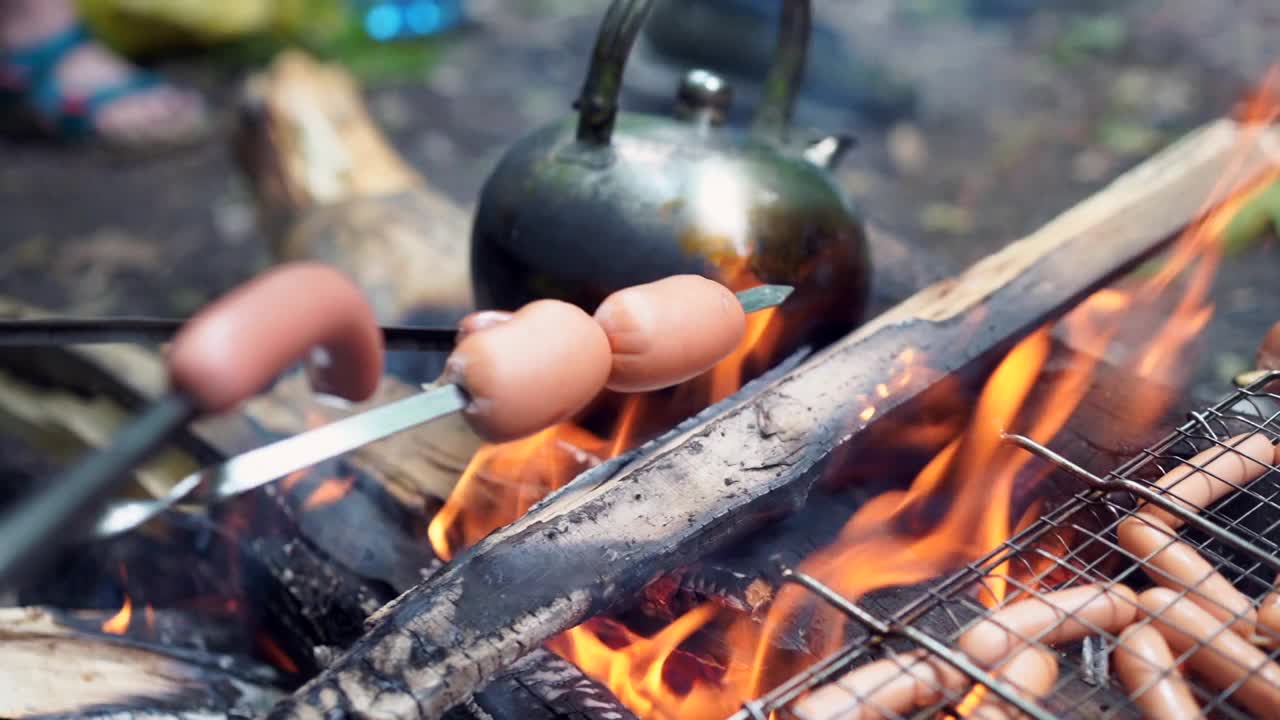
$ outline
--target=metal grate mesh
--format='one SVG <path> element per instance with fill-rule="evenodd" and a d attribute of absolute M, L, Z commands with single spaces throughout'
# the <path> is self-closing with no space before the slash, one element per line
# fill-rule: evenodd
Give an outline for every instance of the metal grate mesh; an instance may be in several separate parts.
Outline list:
<path fill-rule="evenodd" d="M 1247 718 L 1280 716 L 1280 594 L 1272 596 L 1280 565 L 1280 476 L 1272 448 L 1280 439 L 1280 373 L 1271 373 L 1191 418 L 1173 433 L 1103 478 L 1094 475 L 1028 439 L 1012 435 L 1006 439 L 1058 466 L 1077 488 L 1067 501 L 1034 522 L 985 557 L 948 576 L 890 618 L 877 618 L 811 577 L 788 570 L 787 579 L 810 590 L 866 627 L 870 635 L 795 676 L 767 695 L 747 703 L 733 719 L 797 718 L 804 720 L 954 716 L 989 718 L 1166 718 L 1180 706 L 1210 717 Z M 942 635 L 925 616 L 943 612 L 960 631 Z M 917 648 L 896 654 L 889 647 L 896 638 Z"/>

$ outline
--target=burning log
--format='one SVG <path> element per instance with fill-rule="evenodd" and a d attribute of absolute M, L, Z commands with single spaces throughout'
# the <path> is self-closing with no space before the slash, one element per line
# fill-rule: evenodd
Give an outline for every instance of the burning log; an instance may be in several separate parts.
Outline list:
<path fill-rule="evenodd" d="M 635 716 L 604 687 L 584 676 L 576 666 L 545 650 L 536 650 L 503 672 L 483 691 L 478 693 L 471 704 L 480 712 L 471 711 L 475 718 L 518 718 L 522 720 L 637 720 Z"/>
<path fill-rule="evenodd" d="M 514 522 L 458 556 L 450 566 L 379 612 L 371 631 L 323 673 L 273 710 L 272 718 L 310 718 L 337 711 L 361 717 L 438 717 L 543 641 L 634 595 L 657 575 L 689 563 L 750 533 L 768 518 L 784 515 L 804 500 L 832 459 L 864 445 L 869 429 L 903 411 L 943 378 L 979 373 L 1014 342 L 1165 246 L 1178 232 L 1199 219 L 1207 197 L 1217 202 L 1272 167 L 1260 144 L 1280 142 L 1273 129 L 1252 135 L 1233 121 L 1219 121 L 1199 131 L 1133 171 L 1037 233 L 978 263 L 964 274 L 919 293 L 786 374 L 746 389 L 693 424 L 655 443 L 624 468 L 612 462 L 585 474 Z M 1229 163 L 1233 187 L 1221 187 Z"/>
<path fill-rule="evenodd" d="M 253 716 L 265 711 L 281 694 L 271 686 L 279 679 L 274 671 L 239 658 L 190 650 L 176 652 L 134 640 L 92 632 L 67 619 L 36 608 L 0 609 L 0 715 L 7 718 L 72 716 L 109 711 L 113 717 L 146 717 L 153 718 Z"/>

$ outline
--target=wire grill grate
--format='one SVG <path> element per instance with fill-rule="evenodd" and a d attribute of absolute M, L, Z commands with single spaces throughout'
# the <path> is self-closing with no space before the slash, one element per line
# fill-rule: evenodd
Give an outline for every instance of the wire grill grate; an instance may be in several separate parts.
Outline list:
<path fill-rule="evenodd" d="M 1280 712 L 1280 642 L 1273 643 L 1257 607 L 1272 600 L 1280 564 L 1280 478 L 1272 446 L 1280 441 L 1280 373 L 1272 373 L 1229 395 L 1106 476 L 1097 477 L 1025 437 L 1006 438 L 1060 468 L 1057 481 L 1073 483 L 1069 498 L 982 558 L 945 577 L 891 617 L 878 618 L 804 573 L 786 571 L 787 580 L 807 588 L 864 626 L 871 635 L 848 646 L 743 707 L 732 720 L 791 718 L 806 720 L 956 716 L 987 718 L 1157 718 L 1160 698 L 1190 697 L 1204 717 L 1259 718 Z M 926 616 L 941 613 L 961 630 L 951 633 L 932 631 Z M 887 647 L 890 639 L 905 640 L 917 650 L 894 653 Z M 1163 643 L 1174 662 L 1153 661 L 1144 653 L 1160 650 Z M 1218 498 L 1201 507 L 1204 492 Z M 1155 516 L 1170 528 L 1145 519 Z"/>

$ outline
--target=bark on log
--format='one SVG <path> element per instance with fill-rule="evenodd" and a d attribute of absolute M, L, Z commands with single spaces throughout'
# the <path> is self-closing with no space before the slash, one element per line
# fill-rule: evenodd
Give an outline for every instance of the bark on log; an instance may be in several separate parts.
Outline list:
<path fill-rule="evenodd" d="M 1271 169 L 1278 155 L 1246 141 L 1238 124 L 1223 120 L 1202 129 L 1131 172 L 1041 230 L 982 261 L 958 277 L 926 289 L 717 416 L 669 440 L 611 478 L 593 471 L 464 553 L 441 572 L 379 612 L 377 625 L 342 658 L 272 711 L 271 718 L 369 717 L 436 718 L 540 643 L 620 601 L 626 601 L 655 576 L 691 562 L 753 530 L 758 519 L 785 514 L 802 502 L 831 460 L 857 448 L 868 430 L 946 377 L 982 369 L 1012 344 L 1167 244 L 1225 184 L 1235 188 Z M 929 369 L 898 376 L 897 362 L 907 347 L 923 353 Z M 875 388 L 886 383 L 898 390 L 881 400 Z M 1276 130 L 1253 141 L 1279 145 Z"/>
<path fill-rule="evenodd" d="M 456 709 L 456 720 L 627 720 L 637 720 L 635 715 L 617 700 L 608 689 L 585 676 L 576 666 L 545 650 L 534 651 L 498 675 L 490 685 L 472 699 L 469 710 L 461 706 Z M 455 713 L 451 712 L 445 720 L 455 720 Z"/>
<path fill-rule="evenodd" d="M 270 686 L 277 678 L 273 671 L 238 658 L 187 651 L 178 656 L 156 647 L 78 628 L 43 610 L 32 608 L 0 609 L 0 717 L 13 718 L 109 715 L 113 717 L 224 717 L 234 714 L 251 718 L 265 712 L 281 693 Z"/>

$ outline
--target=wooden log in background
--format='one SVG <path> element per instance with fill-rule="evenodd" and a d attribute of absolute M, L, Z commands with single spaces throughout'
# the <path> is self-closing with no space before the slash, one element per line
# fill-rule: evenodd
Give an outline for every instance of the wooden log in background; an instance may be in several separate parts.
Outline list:
<path fill-rule="evenodd" d="M 79 628 L 43 610 L 24 608 L 0 609 L 0 717 L 12 718 L 33 716 L 56 717 L 100 713 L 126 717 L 135 715 L 130 708 L 145 708 L 146 717 L 224 717 L 232 713 L 251 718 L 265 712 L 281 693 L 272 686 L 277 676 L 270 668 L 258 666 L 244 659 L 199 652 L 172 653 L 160 648 Z"/>
<path fill-rule="evenodd" d="M 856 448 L 867 430 L 946 377 L 984 369 L 1012 344 L 1149 256 L 1195 220 L 1215 191 L 1237 188 L 1272 168 L 1275 157 L 1257 143 L 1277 144 L 1276 130 L 1268 130 L 1248 145 L 1242 127 L 1225 119 L 1202 129 L 1132 171 L 1036 233 L 983 260 L 958 277 L 930 287 L 877 318 L 747 400 L 671 440 L 615 476 L 586 487 L 576 482 L 458 557 L 441 572 L 379 613 L 376 627 L 333 665 L 272 711 L 272 718 L 317 718 L 338 710 L 357 717 L 437 717 L 538 644 L 634 594 L 655 576 L 695 560 L 753 530 L 757 519 L 785 514 L 803 500 L 833 457 Z M 903 378 L 899 363 L 907 347 L 923 353 L 928 364 Z M 885 399 L 877 399 L 877 385 L 898 388 Z"/>
<path fill-rule="evenodd" d="M 235 142 L 237 159 L 255 190 L 261 223 L 281 260 L 308 259 L 332 262 L 352 275 L 370 298 L 381 322 L 398 322 L 416 310 L 429 309 L 438 321 L 460 316 L 472 306 L 469 256 L 470 214 L 444 197 L 403 161 L 370 117 L 357 83 L 341 66 L 316 62 L 300 52 L 288 51 L 247 82 L 242 103 L 242 120 Z"/>

